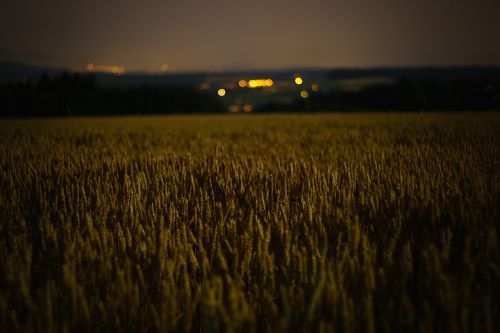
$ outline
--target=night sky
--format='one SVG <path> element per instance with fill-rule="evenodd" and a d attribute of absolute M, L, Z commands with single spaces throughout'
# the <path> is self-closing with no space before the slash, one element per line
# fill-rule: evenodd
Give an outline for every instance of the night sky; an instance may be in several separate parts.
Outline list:
<path fill-rule="evenodd" d="M 19 61 L 43 65 L 73 67 L 89 63 L 124 66 L 126 70 L 159 71 L 161 64 L 168 64 L 171 71 L 254 69 L 273 69 L 297 67 L 340 67 L 454 65 L 500 65 L 500 0 L 356 0 L 352 1 L 318 0 L 280 0 L 274 1 L 202 0 L 128 0 L 114 1 L 92 0 L 5 0 L 0 3 L 0 60 Z"/>

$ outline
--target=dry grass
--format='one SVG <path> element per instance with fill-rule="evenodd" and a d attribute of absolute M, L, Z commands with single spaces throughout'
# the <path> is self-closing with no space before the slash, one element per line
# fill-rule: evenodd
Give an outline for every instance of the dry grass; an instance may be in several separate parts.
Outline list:
<path fill-rule="evenodd" d="M 0 123 L 0 324 L 2 332 L 127 331 L 280 332 L 284 331 L 387 332 L 498 332 L 500 307 L 499 203 L 500 183 L 500 116 L 496 114 L 359 114 L 339 115 L 234 117 L 218 116 L 120 118 L 5 121 Z"/>

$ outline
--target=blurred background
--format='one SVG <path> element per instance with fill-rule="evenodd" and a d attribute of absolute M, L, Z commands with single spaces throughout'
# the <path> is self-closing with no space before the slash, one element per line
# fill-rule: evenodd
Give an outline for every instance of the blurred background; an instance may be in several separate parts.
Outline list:
<path fill-rule="evenodd" d="M 500 110 L 500 46 L 496 34 L 500 29 L 500 3 L 488 0 L 455 2 L 447 0 L 431 1 L 358 0 L 352 1 L 230 1 L 226 0 L 206 1 L 98 1 L 22 0 L 0 3 L 0 117 L 145 114 L 298 112 L 378 110 Z"/>

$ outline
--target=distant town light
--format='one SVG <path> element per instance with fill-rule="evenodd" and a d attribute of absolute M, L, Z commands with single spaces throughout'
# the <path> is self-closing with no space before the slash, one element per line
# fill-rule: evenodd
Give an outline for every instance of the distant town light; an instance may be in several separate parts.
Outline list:
<path fill-rule="evenodd" d="M 160 66 L 160 70 L 163 72 L 169 71 L 168 70 L 169 66 L 167 65 L 169 64 L 163 64 Z"/>
<path fill-rule="evenodd" d="M 247 112 L 252 112 L 253 110 L 253 105 L 249 104 L 245 104 L 243 107 L 243 111 L 249 113 Z"/>
<path fill-rule="evenodd" d="M 218 93 L 218 95 L 222 97 L 226 95 L 226 90 L 222 88 L 220 89 L 219 89 L 217 93 Z"/>
<path fill-rule="evenodd" d="M 271 79 L 253 79 L 248 81 L 248 87 L 251 88 L 267 87 L 271 87 L 274 83 Z"/>
<path fill-rule="evenodd" d="M 319 85 L 316 83 L 315 83 L 311 85 L 311 90 L 315 92 L 319 91 Z"/>
<path fill-rule="evenodd" d="M 247 86 L 247 81 L 245 80 L 240 80 L 238 83 L 241 88 L 243 88 Z"/>
<path fill-rule="evenodd" d="M 303 98 L 305 99 L 309 97 L 309 95 L 308 91 L 304 90 L 302 90 L 300 94 L 302 98 Z"/>
<path fill-rule="evenodd" d="M 295 82 L 297 85 L 301 85 L 303 83 L 303 79 L 301 77 L 297 77 L 295 78 Z"/>
<path fill-rule="evenodd" d="M 111 65 L 112 66 L 104 65 L 97 65 L 92 63 L 88 63 L 86 67 L 87 71 L 89 72 L 106 73 L 110 73 L 116 75 L 120 75 L 124 74 L 125 70 L 125 68 L 121 66 Z"/>
<path fill-rule="evenodd" d="M 239 112 L 240 112 L 241 106 L 236 104 L 232 104 L 234 105 L 230 105 L 229 110 L 229 111 L 234 113 Z"/>

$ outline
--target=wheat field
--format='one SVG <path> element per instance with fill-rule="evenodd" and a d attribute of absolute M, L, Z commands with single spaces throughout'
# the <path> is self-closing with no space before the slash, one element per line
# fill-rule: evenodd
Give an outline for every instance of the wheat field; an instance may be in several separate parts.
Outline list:
<path fill-rule="evenodd" d="M 350 114 L 140 117 L 0 120 L 0 332 L 436 332 L 500 332 L 500 113 L 417 114 L 354 113 Z"/>

